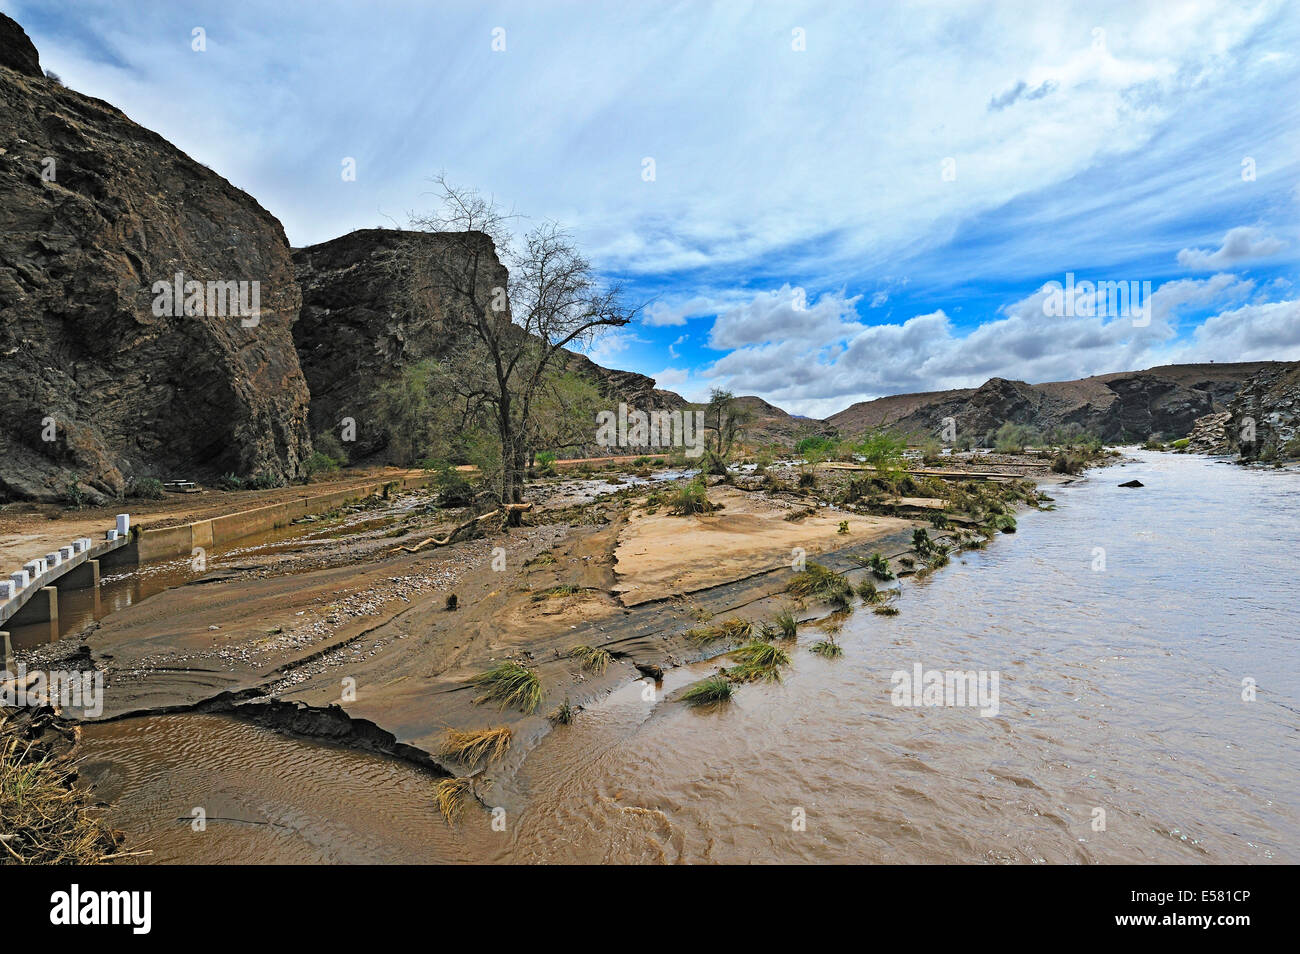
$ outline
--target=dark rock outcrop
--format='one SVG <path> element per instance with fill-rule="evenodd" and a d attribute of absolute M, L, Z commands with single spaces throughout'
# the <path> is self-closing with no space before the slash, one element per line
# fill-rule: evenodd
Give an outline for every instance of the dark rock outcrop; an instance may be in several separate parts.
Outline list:
<path fill-rule="evenodd" d="M 1113 373 L 1074 381 L 1037 384 L 994 378 L 978 388 L 891 397 L 855 405 L 827 419 L 843 435 L 854 436 L 869 428 L 885 426 L 914 435 L 939 436 L 946 417 L 954 419 L 958 435 L 969 435 L 979 440 L 1006 422 L 1027 425 L 1047 434 L 1059 429 L 1087 432 L 1109 442 L 1143 440 L 1155 434 L 1174 439 L 1189 434 L 1198 418 L 1223 409 L 1226 402 L 1258 372 L 1282 366 L 1273 362 L 1165 366 L 1142 371 Z"/>
<path fill-rule="evenodd" d="M 302 310 L 292 332 L 300 363 L 311 394 L 310 425 L 313 435 L 332 430 L 337 438 L 343 418 L 355 421 L 355 442 L 345 446 L 351 459 L 360 460 L 386 448 L 389 436 L 376 410 L 381 385 L 396 378 L 404 368 L 428 359 L 444 357 L 455 343 L 448 334 L 448 307 L 457 307 L 453 297 L 435 294 L 415 295 L 408 280 L 412 269 L 424 256 L 446 248 L 451 236 L 403 230 L 364 229 L 315 245 L 293 250 L 293 261 L 302 296 Z M 478 236 L 489 269 L 479 278 L 485 299 L 494 287 L 505 287 L 508 276 L 486 234 Z"/>
<path fill-rule="evenodd" d="M 1257 374 L 1238 391 L 1229 404 L 1231 420 L 1227 427 L 1227 437 L 1243 460 L 1273 461 L 1300 457 L 1300 362 L 1272 367 Z"/>
<path fill-rule="evenodd" d="M 310 424 L 313 435 L 332 429 L 336 436 L 345 417 L 355 422 L 355 443 L 345 445 L 351 459 L 360 460 L 385 451 L 389 437 L 377 409 L 380 388 L 408 366 L 432 358 L 446 361 L 453 371 L 459 356 L 448 326 L 448 307 L 456 307 L 454 298 L 412 290 L 411 270 L 425 256 L 465 237 L 399 230 L 363 229 L 323 243 L 295 250 L 293 256 L 304 303 L 293 333 L 301 365 L 311 393 Z M 696 407 L 674 392 L 657 388 L 654 379 L 638 373 L 604 368 L 578 352 L 565 352 L 559 369 L 592 382 L 611 411 L 623 402 L 631 410 L 688 410 Z M 740 399 L 753 418 L 749 439 L 764 441 L 790 437 L 802 424 L 759 398 Z M 493 287 L 505 287 L 509 275 L 499 262 L 487 236 L 481 236 L 489 267 L 480 279 L 484 298 Z M 570 447 L 568 452 L 601 455 L 621 450 L 596 446 L 594 420 L 591 445 Z"/>
<path fill-rule="evenodd" d="M 310 444 L 306 424 L 308 394 L 289 332 L 301 302 L 282 225 L 248 195 L 105 102 L 79 94 L 41 76 L 34 49 L 24 54 L 25 34 L 11 21 L 0 25 L 4 51 L 0 77 L 0 400 L 8 419 L 0 435 L 0 498 L 52 500 L 65 496 L 105 497 L 120 494 L 132 476 L 199 477 L 231 472 L 287 478 L 297 475 Z M 156 314 L 154 282 L 173 282 L 177 272 L 198 283 L 244 282 L 248 305 L 256 286 L 261 314 L 216 315 L 222 295 L 203 295 L 197 314 Z"/>
<path fill-rule="evenodd" d="M 9 17 L 0 12 L 0 67 L 5 67 L 20 73 L 39 78 L 43 76 L 39 61 L 38 51 L 21 26 Z"/>

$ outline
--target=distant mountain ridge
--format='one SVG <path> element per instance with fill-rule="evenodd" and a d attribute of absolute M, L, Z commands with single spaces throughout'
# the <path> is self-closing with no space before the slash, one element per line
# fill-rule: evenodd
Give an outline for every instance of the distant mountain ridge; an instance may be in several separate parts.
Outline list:
<path fill-rule="evenodd" d="M 843 436 L 855 436 L 870 428 L 886 427 L 908 434 L 938 436 L 948 417 L 954 421 L 958 434 L 981 436 L 1009 421 L 1046 431 L 1073 426 L 1107 441 L 1140 440 L 1156 434 L 1169 439 L 1188 435 L 1197 417 L 1223 410 L 1238 391 L 1258 375 L 1298 365 L 1294 362 L 1243 362 L 1239 363 L 1170 365 L 1138 371 L 1115 372 L 1075 380 L 1034 384 L 994 377 L 979 387 L 891 396 L 855 404 L 825 419 Z"/>

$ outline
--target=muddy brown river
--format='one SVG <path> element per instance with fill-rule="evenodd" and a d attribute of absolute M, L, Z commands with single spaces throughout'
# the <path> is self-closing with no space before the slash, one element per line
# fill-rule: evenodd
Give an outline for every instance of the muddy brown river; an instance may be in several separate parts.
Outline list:
<path fill-rule="evenodd" d="M 149 848 L 160 862 L 736 862 L 1297 863 L 1300 857 L 1300 611 L 1296 602 L 1300 523 L 1300 472 L 1242 469 L 1210 459 L 1135 451 L 1138 463 L 1095 472 L 1086 481 L 1052 490 L 1058 510 L 1021 515 L 1019 532 L 961 557 L 926 581 L 904 581 L 898 618 L 857 611 L 838 634 L 845 655 L 828 661 L 806 651 L 821 632 L 805 626 L 783 683 L 746 685 L 720 712 L 693 711 L 630 683 L 544 739 L 514 776 L 485 791 L 486 808 L 449 829 L 432 806 L 432 777 L 405 762 L 286 737 L 218 715 L 171 715 L 86 727 L 80 750 L 83 769 L 133 848 Z M 923 670 L 983 671 L 998 676 L 998 712 L 988 717 L 972 706 L 894 706 L 893 674 Z M 668 673 L 668 692 L 718 668 L 707 663 Z M 206 830 L 194 831 L 194 808 L 206 812 Z M 1117 488 L 1135 477 L 1145 488 Z"/>

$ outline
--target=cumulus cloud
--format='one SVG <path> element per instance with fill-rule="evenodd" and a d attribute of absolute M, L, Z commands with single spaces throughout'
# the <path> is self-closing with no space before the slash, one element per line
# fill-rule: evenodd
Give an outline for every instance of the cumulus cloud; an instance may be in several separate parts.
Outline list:
<path fill-rule="evenodd" d="M 1045 288 L 1003 307 L 998 316 L 970 330 L 959 329 L 942 309 L 900 322 L 866 325 L 854 320 L 842 306 L 846 299 L 835 298 L 834 319 L 810 324 L 802 336 L 726 333 L 736 347 L 704 371 L 706 376 L 744 393 L 754 393 L 792 412 L 815 415 L 832 413 L 856 401 L 890 394 L 976 386 L 995 376 L 1038 382 L 1073 379 L 1108 372 L 1184 361 L 1278 359 L 1300 358 L 1300 300 L 1248 304 L 1255 283 L 1227 272 L 1204 279 L 1181 279 L 1160 284 L 1151 294 L 1149 319 L 1100 315 L 1081 317 L 1049 316 L 1043 305 L 1049 293 Z M 772 301 L 789 296 L 788 287 L 780 292 L 757 296 L 745 314 L 758 316 L 753 328 L 767 328 L 774 313 L 784 321 L 791 316 Z M 1189 336 L 1180 328 L 1182 311 L 1221 308 Z"/>
<path fill-rule="evenodd" d="M 1208 270 L 1226 267 L 1245 261 L 1275 254 L 1286 247 L 1286 243 L 1274 237 L 1268 236 L 1260 228 L 1243 226 L 1231 229 L 1225 234 L 1221 246 L 1215 251 L 1198 248 L 1184 248 L 1177 255 L 1178 265 L 1196 270 Z"/>
<path fill-rule="evenodd" d="M 806 291 L 801 287 L 785 284 L 778 290 L 760 293 L 747 303 L 732 308 L 716 318 L 709 337 L 709 346 L 719 350 L 738 348 L 775 341 L 800 342 L 829 340 L 860 327 L 855 306 L 861 296 L 846 297 L 843 292 L 823 294 L 814 305 L 808 305 Z"/>

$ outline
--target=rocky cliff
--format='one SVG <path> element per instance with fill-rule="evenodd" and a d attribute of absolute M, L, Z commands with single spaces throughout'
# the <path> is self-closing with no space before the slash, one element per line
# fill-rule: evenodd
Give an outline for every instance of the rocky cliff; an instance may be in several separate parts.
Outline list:
<path fill-rule="evenodd" d="M 290 335 L 301 301 L 281 223 L 245 193 L 106 103 L 78 93 L 42 76 L 36 51 L 18 24 L 0 14 L 0 406 L 5 407 L 6 425 L 0 432 L 0 499 L 116 496 L 133 476 L 194 477 L 231 472 L 293 477 L 310 445 L 306 423 L 308 395 Z M 173 286 L 181 274 L 181 302 L 170 301 L 154 284 Z"/>
<path fill-rule="evenodd" d="M 1232 419 L 1226 427 L 1228 441 L 1244 460 L 1272 461 L 1300 458 L 1300 363 L 1288 363 L 1268 368 L 1258 373 L 1235 394 L 1227 407 Z"/>
<path fill-rule="evenodd" d="M 452 241 L 450 236 L 399 230 L 363 229 L 323 243 L 295 250 L 293 256 L 303 304 L 292 334 L 311 394 L 310 423 L 313 434 L 339 429 L 345 417 L 355 422 L 355 443 L 344 445 L 353 461 L 383 453 L 389 438 L 376 411 L 379 389 L 409 365 L 431 358 L 456 361 L 454 344 L 447 331 L 447 309 L 456 303 L 438 294 L 413 294 L 408 279 L 413 264 L 432 247 Z M 676 410 L 696 407 L 674 392 L 657 388 L 654 379 L 638 373 L 604 368 L 580 353 L 566 352 L 562 370 L 592 381 L 612 411 L 621 402 L 636 410 Z M 750 439 L 773 440 L 793 434 L 800 425 L 782 411 L 755 398 L 747 398 L 755 417 Z M 481 280 L 485 292 L 506 285 L 507 272 L 497 259 L 487 236 L 481 237 L 490 267 Z M 595 424 L 593 420 L 593 444 L 579 449 L 592 454 L 608 452 L 594 444 Z"/>
<path fill-rule="evenodd" d="M 1033 427 L 1043 432 L 1069 428 L 1093 434 L 1107 441 L 1144 440 L 1153 434 L 1175 439 L 1190 433 L 1197 418 L 1225 409 L 1225 404 L 1257 373 L 1284 366 L 1274 362 L 1164 366 L 1142 371 L 1113 373 L 1073 381 L 1036 384 L 994 378 L 977 388 L 890 397 L 855 405 L 827 419 L 842 435 L 853 436 L 869 428 L 887 426 L 909 434 L 938 436 L 946 418 L 954 418 L 958 434 L 979 438 L 1008 421 Z"/>
<path fill-rule="evenodd" d="M 310 425 L 313 435 L 332 430 L 337 438 L 344 418 L 355 422 L 355 442 L 345 445 L 351 460 L 361 460 L 385 449 L 389 437 L 375 410 L 381 385 L 396 378 L 405 367 L 432 358 L 442 358 L 452 346 L 447 330 L 449 307 L 456 307 L 455 299 L 436 294 L 420 294 L 409 282 L 414 265 L 426 255 L 446 249 L 450 236 L 401 230 L 362 229 L 320 244 L 294 250 L 293 260 L 302 296 L 302 312 L 292 332 L 300 363 L 311 394 Z M 479 279 L 485 299 L 493 288 L 506 286 L 507 274 L 486 234 L 476 236 L 488 268 Z M 466 242 L 465 236 L 455 236 L 456 243 Z"/>

